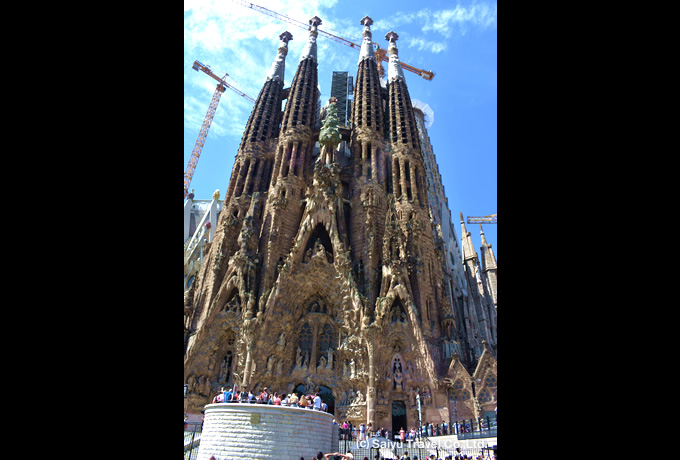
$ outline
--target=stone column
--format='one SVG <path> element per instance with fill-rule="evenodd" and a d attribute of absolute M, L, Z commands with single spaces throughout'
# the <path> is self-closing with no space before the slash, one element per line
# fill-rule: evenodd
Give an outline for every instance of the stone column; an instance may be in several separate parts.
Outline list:
<path fill-rule="evenodd" d="M 367 340 L 368 362 L 368 383 L 366 395 L 366 411 L 367 419 L 366 424 L 368 425 L 369 422 L 373 424 L 374 430 L 376 423 L 375 415 L 376 397 L 375 377 L 374 354 L 374 346 L 372 334 L 369 334 Z"/>
<path fill-rule="evenodd" d="M 250 379 L 252 366 L 253 346 L 252 342 L 248 340 L 247 347 L 247 351 L 245 364 L 242 379 L 241 386 L 246 388 L 250 390 Z"/>

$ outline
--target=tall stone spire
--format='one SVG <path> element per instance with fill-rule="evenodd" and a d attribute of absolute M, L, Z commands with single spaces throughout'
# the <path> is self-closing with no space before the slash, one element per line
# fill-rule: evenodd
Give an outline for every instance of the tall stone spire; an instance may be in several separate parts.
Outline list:
<path fill-rule="evenodd" d="M 404 77 L 399 58 L 398 54 L 398 50 L 396 45 L 396 41 L 399 37 L 398 34 L 393 31 L 389 31 L 385 36 L 385 39 L 389 41 L 388 50 L 389 57 L 388 76 L 388 82 L 398 79 L 404 82 Z"/>
<path fill-rule="evenodd" d="M 358 66 L 352 109 L 352 125 L 362 134 L 373 133 L 373 144 L 376 148 L 383 138 L 384 127 L 383 117 L 383 107 L 379 75 L 377 69 L 377 62 L 373 50 L 370 26 L 373 22 L 370 17 L 366 16 L 359 22 L 364 26 L 362 46 Z M 374 182 L 384 182 L 384 177 L 378 177 L 378 169 L 376 164 L 370 164 L 372 158 L 369 153 L 369 167 L 375 174 Z"/>
<path fill-rule="evenodd" d="M 370 17 L 366 16 L 359 22 L 364 26 L 363 34 L 363 39 L 360 52 L 359 63 L 366 59 L 370 59 L 376 62 L 376 60 L 372 44 L 372 33 L 370 29 L 370 25 L 373 24 L 373 20 Z"/>
<path fill-rule="evenodd" d="M 313 18 L 309 20 L 310 28 L 310 32 L 308 40 L 303 50 L 300 58 L 300 62 L 305 59 L 312 59 L 317 62 L 317 47 L 316 40 L 318 35 L 317 26 L 321 24 L 322 20 L 315 15 Z"/>
<path fill-rule="evenodd" d="M 279 36 L 281 43 L 279 46 L 277 56 L 274 61 L 266 78 L 265 81 L 274 80 L 279 80 L 283 83 L 285 71 L 285 59 L 288 51 L 287 42 L 293 39 L 292 34 L 286 31 Z"/>
<path fill-rule="evenodd" d="M 304 196 L 306 181 L 312 174 L 312 155 L 315 143 L 313 131 L 317 120 L 317 103 L 319 99 L 317 53 L 316 39 L 318 34 L 317 27 L 323 21 L 315 16 L 309 22 L 311 27 L 308 40 L 304 48 L 294 77 L 290 87 L 287 101 L 283 112 L 280 131 L 277 144 L 268 201 L 266 208 L 260 243 L 261 247 L 263 277 L 259 292 L 263 293 L 270 289 L 278 276 L 279 266 L 288 255 L 297 232 L 303 210 L 300 206 L 300 197 Z M 260 299 L 259 311 L 263 311 L 265 299 Z"/>
<path fill-rule="evenodd" d="M 466 228 L 464 220 L 463 214 L 464 213 L 460 212 L 460 221 L 462 229 L 461 236 L 461 245 L 463 264 L 468 260 L 477 259 L 477 255 L 475 250 L 469 233 Z"/>
<path fill-rule="evenodd" d="M 262 89 L 259 94 L 246 126 L 239 150 L 243 150 L 249 142 L 263 141 L 274 138 L 278 135 L 280 120 L 280 109 L 282 98 L 282 91 L 284 82 L 285 60 L 288 51 L 287 44 L 294 37 L 286 30 L 279 37 L 281 41 L 275 58 L 267 75 Z M 231 186 L 226 196 L 231 197 Z"/>
<path fill-rule="evenodd" d="M 492 246 L 487 242 L 482 228 L 482 224 L 480 222 L 480 230 L 482 245 L 480 249 L 482 270 L 488 281 L 491 295 L 494 303 L 494 307 L 497 307 L 497 266 L 494 253 L 493 254 Z"/>
<path fill-rule="evenodd" d="M 384 145 L 384 124 L 383 101 L 375 57 L 373 51 L 370 25 L 374 22 L 366 15 L 360 22 L 363 26 L 363 39 L 354 88 L 351 123 L 352 127 L 351 158 L 352 173 L 350 187 L 352 191 L 350 200 L 353 215 L 350 234 L 352 251 L 357 264 L 358 281 L 363 293 L 369 300 L 368 305 L 372 308 L 381 288 L 370 281 L 379 278 L 381 271 L 381 255 L 386 213 L 386 207 L 377 205 L 387 203 L 386 181 L 388 167 L 391 162 L 389 151 Z"/>
<path fill-rule="evenodd" d="M 317 55 L 316 39 L 318 34 L 317 27 L 323 21 L 315 15 L 309 22 L 311 26 L 308 40 L 302 52 L 296 73 L 292 82 L 288 99 L 284 111 L 281 130 L 283 134 L 297 125 L 306 125 L 312 130 L 316 123 L 317 105 L 318 98 Z"/>
<path fill-rule="evenodd" d="M 400 145 L 404 144 L 409 145 L 420 155 L 420 143 L 417 131 L 417 127 L 411 101 L 399 59 L 396 43 L 398 36 L 394 31 L 390 31 L 385 35 L 385 39 L 389 41 L 388 51 L 389 55 L 388 77 L 390 138 L 395 145 Z"/>

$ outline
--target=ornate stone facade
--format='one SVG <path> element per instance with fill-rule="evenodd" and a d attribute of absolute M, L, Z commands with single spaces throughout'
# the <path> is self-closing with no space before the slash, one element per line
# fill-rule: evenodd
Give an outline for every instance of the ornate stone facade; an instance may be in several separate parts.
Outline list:
<path fill-rule="evenodd" d="M 332 100 L 321 130 L 315 130 L 317 91 L 316 36 L 320 18 L 310 19 L 310 33 L 290 89 L 283 89 L 283 68 L 291 33 L 281 34 L 282 44 L 251 115 L 233 169 L 230 184 L 214 236 L 196 280 L 185 295 L 185 381 L 188 387 L 188 412 L 198 413 L 222 384 L 236 384 L 256 391 L 264 387 L 281 392 L 320 390 L 337 419 L 397 430 L 417 425 L 416 394 L 420 394 L 423 421 L 437 422 L 480 416 L 495 405 L 495 318 L 488 318 L 489 295 L 483 289 L 476 299 L 453 306 L 442 281 L 445 267 L 438 256 L 437 229 L 431 218 L 418 132 L 406 83 L 399 63 L 396 32 L 388 32 L 390 62 L 387 87 L 381 87 L 372 48 L 371 18 L 362 19 L 364 41 L 359 59 L 350 132 L 339 129 Z M 474 332 L 493 346 L 475 352 L 467 337 L 480 326 L 468 304 L 485 310 L 484 325 L 494 325 L 494 330 Z M 343 166 L 335 149 L 341 140 L 350 141 L 350 163 Z M 475 275 L 466 268 L 469 286 L 474 286 Z M 318 156 L 312 155 L 317 140 L 322 148 Z M 287 98 L 283 114 L 276 109 Z M 484 403 L 478 407 L 483 390 Z"/>

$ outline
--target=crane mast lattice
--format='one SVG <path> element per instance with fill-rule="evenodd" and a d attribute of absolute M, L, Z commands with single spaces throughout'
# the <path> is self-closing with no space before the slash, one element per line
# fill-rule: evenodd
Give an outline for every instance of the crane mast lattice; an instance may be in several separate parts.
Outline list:
<path fill-rule="evenodd" d="M 191 181 L 211 124 L 222 94 L 226 88 L 229 88 L 251 102 L 255 103 L 254 99 L 246 94 L 225 82 L 224 78 L 220 78 L 212 72 L 209 68 L 198 61 L 194 61 L 192 68 L 197 71 L 201 71 L 218 81 L 218 84 L 212 98 L 190 158 L 184 173 L 184 198 L 186 199 Z M 224 77 L 228 76 L 227 72 Z"/>

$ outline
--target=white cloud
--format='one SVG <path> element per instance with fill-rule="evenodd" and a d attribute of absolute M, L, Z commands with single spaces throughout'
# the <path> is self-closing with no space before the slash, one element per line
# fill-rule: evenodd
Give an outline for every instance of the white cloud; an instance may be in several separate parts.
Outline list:
<path fill-rule="evenodd" d="M 419 51 L 428 51 L 435 54 L 439 53 L 447 49 L 447 44 L 444 42 L 431 41 L 420 38 L 410 38 L 406 43 L 406 48 L 415 48 Z"/>
<path fill-rule="evenodd" d="M 463 36 L 471 26 L 483 29 L 497 25 L 497 3 L 474 3 L 469 6 L 458 4 L 453 8 L 433 11 L 428 8 L 409 13 L 399 11 L 388 17 L 383 19 L 376 20 L 373 28 L 377 30 L 398 30 L 400 26 L 413 23 L 419 26 L 422 32 L 430 32 L 438 34 L 446 38 L 450 38 L 456 29 Z M 442 43 L 438 47 L 433 43 L 427 46 L 423 40 L 418 45 L 420 50 L 431 48 L 435 53 L 442 51 Z"/>
<path fill-rule="evenodd" d="M 446 38 L 450 38 L 456 25 L 461 35 L 465 35 L 469 27 L 476 27 L 485 29 L 491 26 L 495 26 L 497 22 L 497 4 L 490 5 L 486 3 L 479 4 L 475 3 L 472 6 L 465 7 L 458 4 L 455 8 L 437 11 L 432 13 L 427 10 L 423 10 L 427 14 L 426 23 L 421 27 L 423 32 L 433 31 L 442 35 Z"/>

